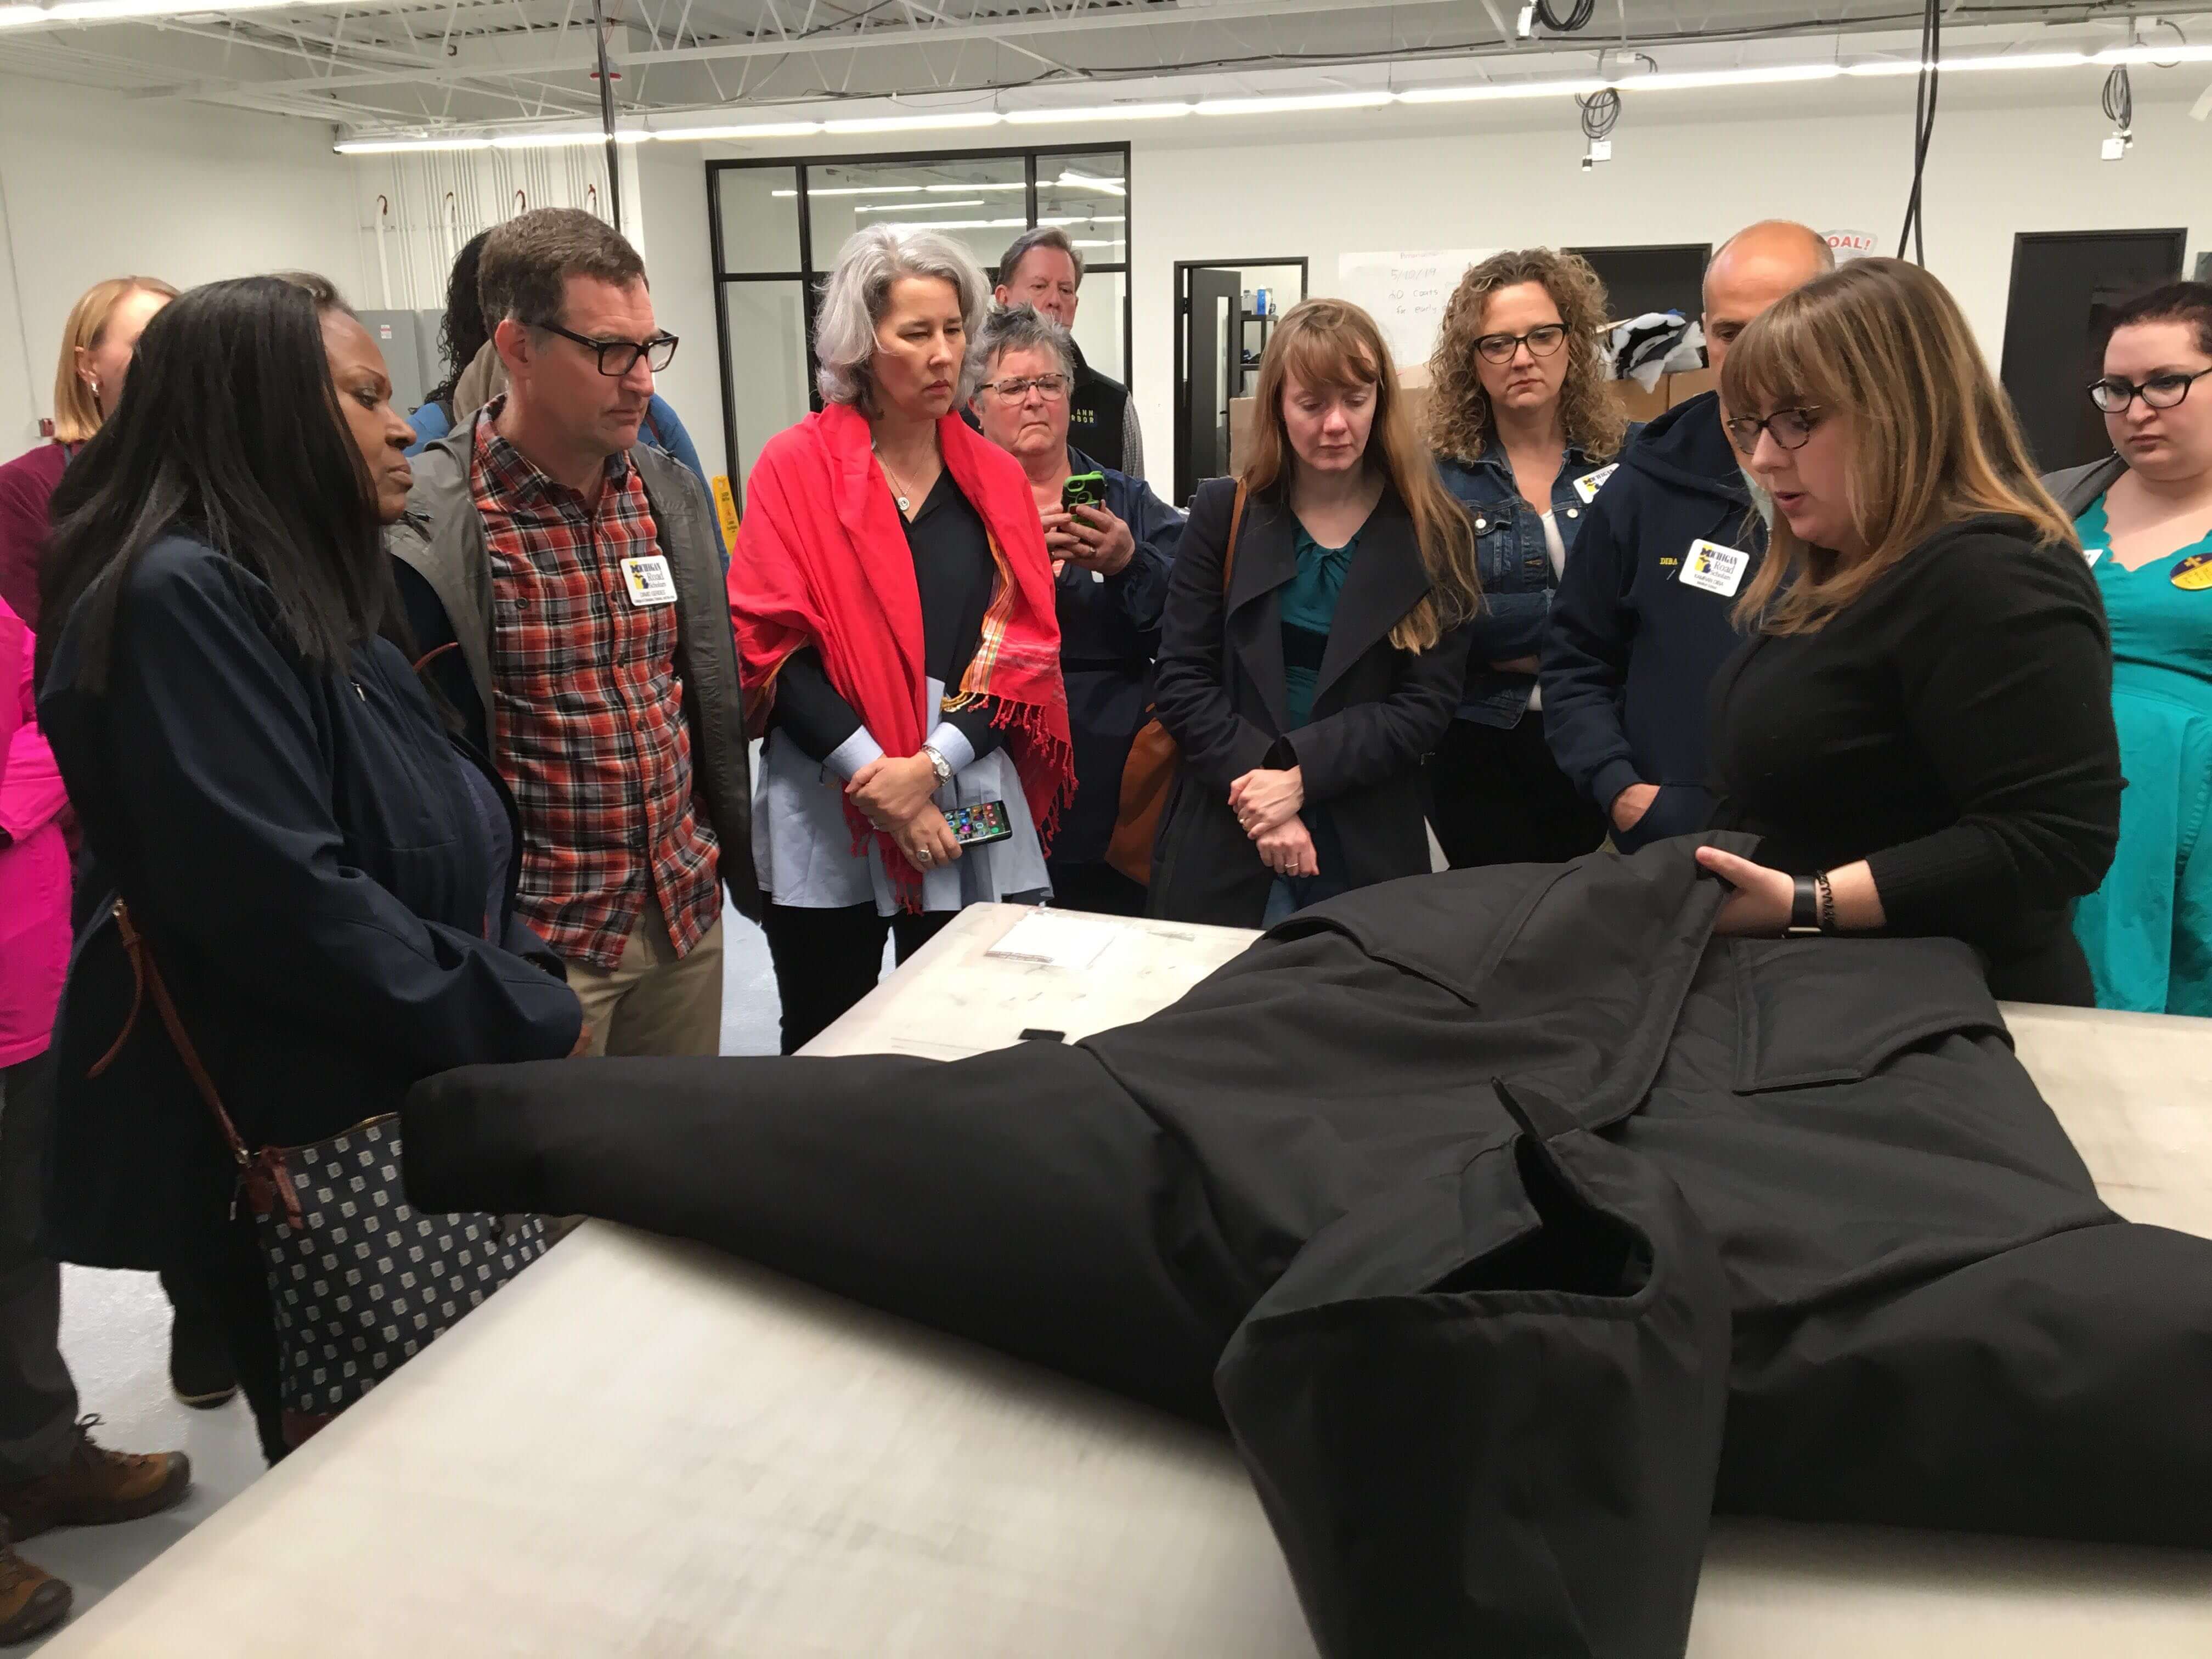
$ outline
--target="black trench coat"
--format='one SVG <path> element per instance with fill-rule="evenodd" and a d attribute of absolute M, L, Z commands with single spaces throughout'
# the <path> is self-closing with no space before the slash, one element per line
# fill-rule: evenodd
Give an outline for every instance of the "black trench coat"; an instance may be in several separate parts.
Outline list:
<path fill-rule="evenodd" d="M 910 1058 L 598 1061 L 467 1071 L 422 1085 L 404 1113 L 410 1189 L 425 1206 L 587 1212 L 715 1243 L 799 1277 L 1231 1429 L 1264 1501 L 1325 1655 L 1677 1655 L 1684 1648 L 1710 1510 L 2212 1547 L 2212 1242 L 2117 1218 L 2018 1063 L 1971 951 L 1948 939 L 1708 941 L 1723 894 L 1683 838 L 1622 857 L 1456 872 L 1358 891 L 1294 917 L 1164 1012 L 1069 1048 L 1036 1042 L 946 1066 Z"/>

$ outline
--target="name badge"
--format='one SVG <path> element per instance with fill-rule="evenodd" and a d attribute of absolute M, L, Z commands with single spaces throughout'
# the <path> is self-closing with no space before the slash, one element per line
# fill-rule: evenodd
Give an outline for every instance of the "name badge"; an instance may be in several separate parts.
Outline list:
<path fill-rule="evenodd" d="M 1727 599 L 1736 595 L 1751 558 L 1748 553 L 1701 539 L 1693 541 L 1679 574 L 1680 582 Z"/>
<path fill-rule="evenodd" d="M 2174 568 L 2170 577 L 2171 585 L 2184 591 L 2212 591 L 2212 555 L 2199 553 L 2181 560 Z"/>
<path fill-rule="evenodd" d="M 1573 487 L 1585 504 L 1592 503 L 1603 485 L 1617 470 L 1619 465 L 1616 461 L 1575 480 Z"/>
<path fill-rule="evenodd" d="M 634 608 L 653 608 L 675 604 L 678 596 L 668 560 L 663 554 L 647 556 L 625 558 L 620 562 L 629 601 Z"/>

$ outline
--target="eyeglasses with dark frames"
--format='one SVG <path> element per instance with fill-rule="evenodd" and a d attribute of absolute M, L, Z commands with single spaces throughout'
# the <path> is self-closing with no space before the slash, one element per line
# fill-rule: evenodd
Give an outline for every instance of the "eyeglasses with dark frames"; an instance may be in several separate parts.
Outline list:
<path fill-rule="evenodd" d="M 1776 410 L 1762 419 L 1738 416 L 1724 422 L 1730 441 L 1740 454 L 1748 457 L 1754 453 L 1760 433 L 1768 433 L 1783 449 L 1795 451 L 1802 448 L 1820 422 L 1821 411 L 1819 406 L 1804 406 Z"/>
<path fill-rule="evenodd" d="M 599 373 L 611 379 L 627 375 L 642 356 L 654 373 L 665 370 L 672 362 L 680 338 L 663 331 L 641 343 L 619 339 L 605 340 L 591 338 L 556 324 L 545 323 L 535 325 L 595 352 Z"/>
<path fill-rule="evenodd" d="M 1018 402 L 1033 388 L 1042 393 L 1048 401 L 1056 401 L 1066 395 L 1069 385 L 1066 376 L 1058 374 L 1048 374 L 1033 377 L 1009 379 L 990 383 L 988 388 L 1006 402 Z"/>
<path fill-rule="evenodd" d="M 2156 410 L 2175 407 L 2185 399 L 2192 385 L 2212 372 L 2212 367 L 2192 374 L 2172 372 L 2154 375 L 2139 385 L 2119 376 L 2107 376 L 2094 382 L 2087 389 L 2091 400 L 2100 411 L 2114 415 L 2124 413 L 2135 398 L 2140 397 L 2147 407 Z"/>
<path fill-rule="evenodd" d="M 1566 330 L 1563 325 L 1545 325 L 1519 335 L 1496 333 L 1478 337 L 1474 348 L 1486 360 L 1496 364 L 1510 363 L 1520 346 L 1526 344 L 1533 356 L 1547 357 L 1556 354 L 1565 340 Z"/>

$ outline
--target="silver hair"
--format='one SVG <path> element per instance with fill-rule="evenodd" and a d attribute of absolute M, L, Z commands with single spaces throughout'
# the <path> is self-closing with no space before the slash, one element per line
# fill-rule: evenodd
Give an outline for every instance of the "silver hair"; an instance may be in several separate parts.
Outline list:
<path fill-rule="evenodd" d="M 1066 254 L 1071 258 L 1079 288 L 1085 273 L 1085 259 L 1064 229 L 1055 226 L 1042 226 L 1030 230 L 1017 238 L 1007 248 L 998 268 L 1000 284 L 1010 286 L 1016 272 L 1027 255 L 1039 247 L 1051 247 Z"/>
<path fill-rule="evenodd" d="M 979 382 L 991 373 L 998 359 L 1007 351 L 1046 350 L 1056 355 L 1064 374 L 1072 383 L 1076 374 L 1075 345 L 1069 330 L 1024 303 L 994 311 L 976 336 L 971 355 Z"/>
<path fill-rule="evenodd" d="M 991 288 L 974 258 L 961 245 L 943 234 L 920 228 L 877 225 L 858 231 L 845 243 L 823 290 L 817 313 L 815 337 L 818 389 L 824 402 L 867 406 L 872 395 L 871 361 L 876 349 L 876 328 L 886 311 L 892 284 L 905 277 L 935 278 L 950 283 L 956 291 L 969 347 L 957 391 L 963 403 L 972 394 L 981 362 L 971 347 L 988 308 Z"/>

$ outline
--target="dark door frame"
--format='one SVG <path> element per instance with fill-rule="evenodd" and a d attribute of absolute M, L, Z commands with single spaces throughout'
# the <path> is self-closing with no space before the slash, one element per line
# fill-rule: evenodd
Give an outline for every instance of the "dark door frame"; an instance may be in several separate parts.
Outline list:
<path fill-rule="evenodd" d="M 2118 238 L 2141 239 L 2169 238 L 2174 249 L 2173 270 L 2176 279 L 2185 273 L 2189 231 L 2186 227 L 2116 227 L 2091 230 L 2046 232 L 2016 232 L 2008 282 L 2007 312 L 1999 349 L 1998 379 L 2001 386 L 2009 388 L 2011 375 L 2012 319 L 2010 311 L 2013 296 L 2019 289 L 2023 259 L 2029 246 L 2074 242 L 2108 240 Z M 2039 456 L 2037 464 L 2053 467 L 2062 463 Z"/>
<path fill-rule="evenodd" d="M 1173 270 L 1173 331 L 1174 339 L 1173 450 L 1174 486 L 1187 506 L 1189 495 L 1182 489 L 1189 463 L 1191 438 L 1188 406 L 1188 364 L 1187 361 L 1188 302 L 1187 273 L 1194 269 L 1238 270 L 1251 266 L 1296 266 L 1300 273 L 1301 301 L 1310 295 L 1310 260 L 1306 255 L 1269 258 L 1253 257 L 1228 259 L 1175 260 Z M 1242 339 L 1241 322 L 1237 335 Z"/>

